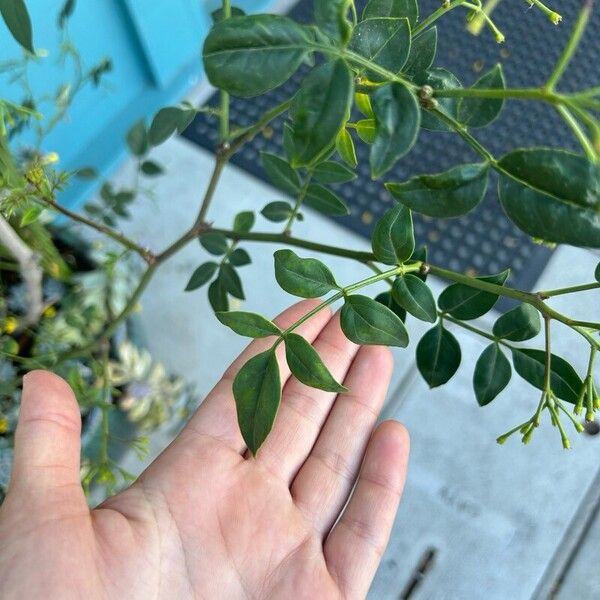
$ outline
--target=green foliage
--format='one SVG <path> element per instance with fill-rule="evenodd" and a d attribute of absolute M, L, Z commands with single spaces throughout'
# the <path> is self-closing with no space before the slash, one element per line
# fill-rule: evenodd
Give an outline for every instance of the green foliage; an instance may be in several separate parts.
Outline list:
<path fill-rule="evenodd" d="M 307 189 L 304 201 L 304 204 L 324 214 L 338 216 L 344 216 L 349 214 L 349 210 L 345 202 L 330 190 L 320 185 L 315 184 L 311 184 Z"/>
<path fill-rule="evenodd" d="M 373 251 L 378 260 L 386 264 L 394 265 L 403 263 L 411 257 L 414 251 L 415 244 L 411 211 L 400 204 L 386 212 L 377 224 L 372 235 L 372 243 Z"/>
<path fill-rule="evenodd" d="M 470 320 L 478 318 L 482 316 L 491 310 L 498 300 L 499 296 L 495 293 L 474 288 L 464 284 L 456 283 L 450 286 L 443 291 L 438 300 L 439 308 L 444 312 L 448 313 L 454 317 L 461 320 Z M 504 285 L 511 271 L 507 270 L 495 275 L 476 278 L 480 281 L 500 286 Z"/>
<path fill-rule="evenodd" d="M 458 106 L 458 119 L 467 126 L 472 128 L 485 127 L 495 120 L 502 110 L 504 102 L 503 98 L 488 98 L 466 97 L 460 100 Z M 506 89 L 506 84 L 501 64 L 497 64 L 495 67 L 485 74 L 473 85 L 473 89 Z"/>
<path fill-rule="evenodd" d="M 353 0 L 315 0 L 314 5 L 315 21 L 321 31 L 335 43 L 344 45 L 348 42 L 352 34 L 353 24 L 348 18 L 348 14 L 353 3 Z"/>
<path fill-rule="evenodd" d="M 428 85 L 435 90 L 457 89 L 462 87 L 457 77 L 446 69 L 435 67 L 423 73 L 419 73 L 415 78 L 416 83 L 422 86 Z M 446 123 L 442 121 L 427 108 L 422 108 L 421 126 L 425 129 L 433 131 L 452 131 L 451 127 Z M 438 104 L 437 109 L 447 115 L 458 120 L 458 111 L 459 99 L 455 97 L 441 97 L 436 100 Z"/>
<path fill-rule="evenodd" d="M 419 10 L 417 0 L 369 0 L 363 12 L 363 19 L 378 17 L 388 17 L 401 18 L 406 17 L 412 26 L 416 25 L 419 15 Z"/>
<path fill-rule="evenodd" d="M 235 268 L 229 262 L 225 262 L 221 264 L 219 271 L 219 280 L 225 291 L 234 297 L 241 300 L 245 300 L 245 297 L 241 280 Z"/>
<path fill-rule="evenodd" d="M 507 386 L 510 381 L 512 373 L 510 363 L 499 347 L 498 343 L 491 343 L 483 352 L 480 356 L 476 364 L 473 379 L 473 384 L 476 397 L 480 406 L 485 406 L 492 402 L 503 390 Z"/>
<path fill-rule="evenodd" d="M 335 143 L 335 147 L 340 157 L 349 165 L 354 168 L 358 163 L 355 146 L 352 138 L 346 129 L 341 129 L 336 137 Z"/>
<path fill-rule="evenodd" d="M 600 166 L 584 157 L 561 150 L 545 148 L 515 150 L 504 156 L 499 162 L 502 172 L 499 182 L 499 193 L 502 204 L 510 219 L 521 229 L 530 235 L 551 242 L 568 244 L 578 246 L 600 248 Z"/>
<path fill-rule="evenodd" d="M 255 221 L 255 214 L 251 211 L 242 211 L 235 216 L 233 227 L 234 231 L 241 233 L 246 233 L 250 231 L 254 225 Z"/>
<path fill-rule="evenodd" d="M 149 151 L 148 134 L 144 121 L 140 120 L 131 127 L 127 133 L 126 137 L 126 141 L 129 149 L 132 154 L 137 157 L 141 157 Z"/>
<path fill-rule="evenodd" d="M 355 179 L 357 174 L 342 164 L 331 160 L 327 160 L 317 165 L 313 171 L 313 178 L 322 184 L 337 184 L 346 183 Z"/>
<path fill-rule="evenodd" d="M 291 206 L 288 202 L 280 201 L 275 201 L 268 204 L 261 210 L 261 214 L 268 220 L 274 222 L 280 222 L 287 221 L 293 213 L 293 210 Z"/>
<path fill-rule="evenodd" d="M 255 356 L 242 367 L 235 378 L 233 385 L 233 391 L 236 403 L 238 420 L 243 438 L 251 453 L 255 455 L 272 428 L 281 399 L 281 386 L 279 368 L 274 350 L 271 349 Z"/>
<path fill-rule="evenodd" d="M 24 49 L 33 54 L 35 53 L 33 45 L 33 38 L 31 20 L 24 0 L 0 0 L 0 14 L 13 37 Z"/>
<path fill-rule="evenodd" d="M 326 391 L 338 393 L 347 391 L 345 387 L 336 382 L 316 351 L 303 337 L 294 333 L 289 333 L 285 335 L 285 341 L 286 359 L 291 372 L 298 380 L 308 386 Z"/>
<path fill-rule="evenodd" d="M 599 263 L 596 268 L 595 271 L 595 275 L 596 281 L 600 282 L 600 263 Z"/>
<path fill-rule="evenodd" d="M 288 193 L 294 195 L 299 191 L 300 183 L 298 176 L 295 170 L 291 167 L 287 161 L 271 153 L 262 152 L 261 156 L 263 168 L 271 181 L 275 186 Z"/>
<path fill-rule="evenodd" d="M 421 320 L 433 323 L 437 320 L 437 309 L 435 300 L 429 287 L 415 275 L 408 274 L 404 276 L 396 278 L 393 285 L 392 292 L 392 296 L 397 305 L 401 307 L 409 313 Z"/>
<path fill-rule="evenodd" d="M 254 338 L 262 338 L 281 334 L 281 330 L 272 322 L 257 314 L 246 312 L 217 312 L 216 316 L 220 322 L 230 328 L 236 333 L 243 336 Z"/>
<path fill-rule="evenodd" d="M 457 217 L 466 214 L 476 207 L 484 197 L 487 187 L 489 166 L 486 162 L 481 164 L 468 164 L 455 167 L 446 172 L 434 175 L 422 175 L 415 177 L 404 183 L 387 183 L 386 187 L 394 197 L 407 207 L 417 212 L 433 217 L 442 218 Z"/>
<path fill-rule="evenodd" d="M 438 387 L 448 382 L 454 375 L 460 366 L 461 358 L 461 351 L 459 343 L 453 334 L 445 328 L 441 319 L 438 325 L 426 332 L 417 345 L 416 353 L 417 367 L 423 378 L 431 388 Z"/>
<path fill-rule="evenodd" d="M 148 177 L 155 177 L 163 174 L 164 172 L 163 167 L 155 161 L 149 160 L 145 160 L 140 164 L 140 169 L 143 174 Z"/>
<path fill-rule="evenodd" d="M 541 320 L 538 312 L 535 308 L 528 304 L 521 304 L 498 318 L 493 327 L 493 333 L 495 337 L 518 342 L 525 341 L 536 337 L 540 331 L 541 327 Z"/>
<path fill-rule="evenodd" d="M 212 255 L 219 256 L 226 254 L 229 248 L 229 242 L 224 234 L 216 232 L 206 232 L 199 239 L 200 243 L 204 249 Z"/>
<path fill-rule="evenodd" d="M 305 298 L 315 298 L 323 295 L 338 287 L 333 274 L 321 261 L 310 258 L 303 259 L 290 250 L 279 250 L 274 253 L 275 273 L 276 279 L 281 288 L 293 295 Z"/>
<path fill-rule="evenodd" d="M 437 27 L 432 27 L 412 39 L 410 53 L 406 62 L 402 70 L 405 74 L 414 79 L 424 76 L 425 72 L 431 67 L 435 59 L 437 48 Z"/>
<path fill-rule="evenodd" d="M 340 317 L 342 329 L 347 338 L 357 344 L 372 345 L 382 345 L 402 347 L 406 347 L 409 341 L 408 334 L 402 320 L 391 310 L 379 302 L 362 295 L 355 294 L 347 297 L 343 306 Z"/>
<path fill-rule="evenodd" d="M 163 143 L 176 132 L 181 133 L 189 126 L 195 115 L 195 110 L 189 108 L 185 109 L 177 107 L 164 107 L 157 112 L 152 121 L 147 135 L 149 143 L 153 146 L 157 146 Z"/>
<path fill-rule="evenodd" d="M 207 284 L 213 277 L 217 271 L 219 266 L 216 262 L 206 262 L 199 266 L 193 273 L 184 291 L 193 291 Z"/>

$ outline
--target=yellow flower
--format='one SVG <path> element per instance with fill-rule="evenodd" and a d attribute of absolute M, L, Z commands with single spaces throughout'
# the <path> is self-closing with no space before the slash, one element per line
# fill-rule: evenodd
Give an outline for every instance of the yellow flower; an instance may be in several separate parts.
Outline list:
<path fill-rule="evenodd" d="M 13 333 L 17 328 L 18 325 L 18 321 L 16 317 L 10 316 L 5 319 L 4 328 L 5 332 L 9 334 Z"/>
<path fill-rule="evenodd" d="M 9 422 L 7 418 L 5 417 L 0 417 L 0 434 L 4 434 L 8 432 L 9 428 Z"/>
<path fill-rule="evenodd" d="M 42 163 L 45 164 L 50 164 L 57 163 L 60 159 L 58 153 L 54 152 L 50 152 L 43 156 Z"/>
<path fill-rule="evenodd" d="M 54 306 L 49 306 L 44 310 L 43 315 L 48 318 L 52 318 L 56 316 L 56 312 L 57 312 Z"/>

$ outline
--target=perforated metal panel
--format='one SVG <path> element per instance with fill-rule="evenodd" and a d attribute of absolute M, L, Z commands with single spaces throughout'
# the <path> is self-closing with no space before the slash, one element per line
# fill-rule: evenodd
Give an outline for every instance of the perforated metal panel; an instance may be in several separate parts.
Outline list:
<path fill-rule="evenodd" d="M 439 39 L 436 65 L 448 68 L 458 76 L 464 86 L 472 85 L 478 77 L 499 61 L 503 64 L 510 87 L 536 87 L 543 83 L 564 46 L 580 3 L 575 1 L 555 3 L 565 19 L 557 28 L 538 11 L 529 9 L 522 0 L 503 0 L 493 16 L 506 35 L 506 44 L 498 45 L 488 30 L 476 38 L 465 32 L 465 10 L 457 9 L 443 17 L 438 23 Z M 486 199 L 475 211 L 459 219 L 430 219 L 415 214 L 415 227 L 418 243 L 427 243 L 431 261 L 455 270 L 477 274 L 493 273 L 509 266 L 513 268 L 511 284 L 527 290 L 533 285 L 550 256 L 549 250 L 534 243 L 507 219 L 497 199 L 496 176 L 492 174 Z M 500 155 L 517 146 L 559 146 L 577 150 L 578 146 L 569 130 L 550 106 L 533 102 L 513 101 L 507 103 L 501 116 L 490 127 L 475 131 L 475 136 L 495 154 Z M 442 171 L 460 163 L 481 159 L 455 134 L 422 131 L 414 149 L 385 177 L 385 181 L 402 181 L 418 173 Z M 360 162 L 358 179 L 337 189 L 349 204 L 352 214 L 336 221 L 366 236 L 370 236 L 373 224 L 394 201 L 380 182 L 373 182 L 370 177 L 368 158 L 369 147 L 357 141 Z M 600 11 L 596 11 L 580 50 L 564 79 L 563 88 L 569 90 L 597 85 L 600 79 Z M 232 100 L 231 115 L 234 124 L 242 126 L 252 123 L 267 110 L 292 95 L 307 71 L 301 70 L 284 86 L 258 98 Z M 273 127 L 244 148 L 233 160 L 235 164 L 264 179 L 259 154 L 262 149 L 282 154 L 281 118 L 273 122 Z M 216 119 L 200 115 L 183 135 L 206 148 L 213 149 L 216 144 Z M 300 22 L 312 21 L 312 0 L 301 0 L 290 15 Z M 440 0 L 420 0 L 421 14 L 428 14 L 440 6 Z M 365 2 L 358 0 L 357 6 L 361 11 Z"/>

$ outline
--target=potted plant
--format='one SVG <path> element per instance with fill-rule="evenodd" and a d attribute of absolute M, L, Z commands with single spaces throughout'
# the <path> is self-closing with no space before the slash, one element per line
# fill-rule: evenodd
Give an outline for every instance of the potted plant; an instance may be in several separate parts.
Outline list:
<path fill-rule="evenodd" d="M 569 41 L 545 85 L 538 89 L 509 88 L 500 67 L 493 68 L 470 87 L 463 87 L 452 73 L 436 67 L 436 25 L 448 11 L 466 10 L 468 20 L 484 23 L 498 44 L 505 38 L 482 1 L 446 0 L 433 13 L 421 15 L 418 0 L 370 0 L 359 15 L 353 0 L 314 0 L 314 25 L 302 25 L 280 15 L 247 15 L 224 0 L 203 46 L 204 69 L 211 83 L 222 91 L 219 109 L 186 105 L 162 108 L 147 126 L 139 122 L 128 136 L 132 151 L 143 160 L 149 149 L 186 128 L 196 111 L 210 111 L 217 115 L 220 141 L 204 197 L 186 232 L 164 249 L 149 249 L 124 236 L 110 224 L 61 207 L 49 174 L 39 183 L 28 181 L 28 204 L 33 207 L 52 209 L 95 229 L 141 258 L 145 268 L 123 309 L 89 342 L 78 344 L 46 364 L 51 368 L 102 346 L 131 313 L 157 270 L 187 244 L 199 241 L 211 257 L 192 273 L 187 288 L 190 292 L 208 284 L 208 296 L 219 320 L 242 336 L 273 338 L 272 348 L 244 364 L 233 385 L 241 431 L 250 451 L 255 454 L 270 431 L 280 402 L 279 372 L 273 351 L 283 343 L 291 373 L 307 386 L 343 393 L 312 346 L 293 332 L 300 324 L 334 302 L 342 302 L 341 327 L 348 338 L 357 343 L 407 347 L 410 335 L 410 319 L 420 319 L 432 325 L 416 346 L 417 368 L 432 388 L 450 382 L 461 361 L 460 343 L 449 327 L 476 332 L 490 342 L 474 367 L 474 394 L 481 407 L 491 403 L 515 373 L 539 390 L 538 409 L 497 440 L 501 444 L 517 432 L 527 444 L 544 420 L 557 427 L 563 447 L 570 447 L 568 428 L 583 431 L 578 414 L 591 421 L 600 404 L 594 380 L 600 323 L 559 313 L 552 306 L 552 297 L 600 288 L 600 267 L 578 286 L 535 293 L 510 287 L 507 271 L 483 276 L 461 274 L 429 262 L 425 251 L 415 246 L 412 212 L 419 212 L 434 218 L 451 218 L 465 214 L 481 203 L 491 170 L 499 175 L 498 197 L 509 219 L 530 236 L 548 243 L 600 248 L 600 127 L 594 113 L 600 109 L 599 87 L 566 93 L 557 88 L 589 20 L 593 3 L 585 2 Z M 353 179 L 357 165 L 355 144 L 369 145 L 371 177 L 387 189 L 396 202 L 374 227 L 371 253 L 293 236 L 293 228 L 304 204 L 326 213 L 342 214 L 348 209 L 329 186 Z M 211 203 L 225 165 L 234 154 L 282 114 L 287 116 L 282 132 L 286 155 L 263 155 L 263 165 L 273 182 L 296 200 L 265 205 L 260 218 L 284 222 L 281 233 L 261 232 L 257 214 L 240 212 L 232 225 L 220 223 Z M 580 154 L 549 148 L 515 148 L 502 157 L 494 156 L 477 138 L 477 129 L 489 125 L 511 99 L 544 103 L 561 115 L 581 145 Z M 244 299 L 241 268 L 250 261 L 246 243 L 275 242 L 282 246 L 274 255 L 275 278 L 284 291 L 302 298 L 324 298 L 320 305 L 284 331 L 262 315 L 229 310 L 229 297 Z M 387 181 L 386 174 L 417 142 L 421 128 L 457 135 L 478 154 L 478 161 L 404 181 Z M 270 109 L 251 126 L 237 127 L 229 118 L 230 95 L 254 97 L 280 86 L 303 64 L 311 66 L 297 93 Z M 557 321 L 576 331 L 589 358 L 588 369 L 580 374 L 564 359 L 552 353 L 553 326 Z M 340 283 L 325 262 L 301 256 L 302 248 L 367 264 L 375 274 L 359 281 Z M 501 296 L 517 300 L 517 307 L 499 318 L 490 332 L 469 323 L 490 311 Z M 436 300 L 425 279 L 431 273 L 450 284 Z M 538 0 L 526 0 L 542 14 L 557 25 L 561 15 Z M 368 287 L 384 280 L 391 292 L 373 299 Z M 523 344 L 544 329 L 545 347 L 538 349 Z"/>

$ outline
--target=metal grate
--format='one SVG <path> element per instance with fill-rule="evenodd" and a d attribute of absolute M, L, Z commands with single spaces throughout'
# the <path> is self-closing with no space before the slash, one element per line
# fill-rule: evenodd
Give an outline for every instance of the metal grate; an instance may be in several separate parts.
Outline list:
<path fill-rule="evenodd" d="M 465 10 L 457 9 L 438 20 L 438 53 L 435 65 L 447 68 L 457 75 L 465 87 L 473 84 L 478 77 L 499 61 L 503 65 L 510 87 L 534 87 L 542 84 L 560 55 L 576 17 L 580 2 L 556 2 L 565 20 L 556 28 L 538 10 L 530 10 L 522 0 L 504 0 L 494 14 L 494 19 L 508 37 L 506 43 L 498 45 L 486 29 L 478 38 L 465 33 Z M 431 261 L 455 270 L 475 274 L 496 273 L 509 265 L 512 269 L 511 284 L 522 289 L 531 289 L 552 253 L 533 242 L 506 218 L 497 198 L 495 173 L 491 175 L 487 197 L 475 211 L 458 219 L 432 219 L 415 214 L 415 229 L 418 242 L 427 244 Z M 502 115 L 489 127 L 475 132 L 476 137 L 497 156 L 517 146 L 560 146 L 577 150 L 578 146 L 565 124 L 549 106 L 540 103 L 512 101 L 506 103 Z M 454 134 L 422 131 L 416 146 L 386 177 L 385 181 L 402 181 L 416 174 L 442 171 L 455 165 L 480 159 Z M 380 183 L 370 179 L 367 146 L 358 141 L 359 166 L 357 179 L 338 188 L 338 193 L 345 198 L 352 211 L 351 216 L 333 219 L 368 238 L 376 221 L 394 201 Z M 562 89 L 571 90 L 598 84 L 600 71 L 600 11 L 595 11 L 581 46 L 562 84 Z M 232 122 L 239 126 L 251 124 L 267 110 L 291 96 L 304 77 L 305 70 L 301 70 L 284 86 L 258 98 L 232 100 L 231 113 Z M 282 154 L 281 119 L 234 157 L 233 162 L 258 178 L 267 179 L 260 165 L 260 150 Z M 217 141 L 216 119 L 200 114 L 184 134 L 186 138 L 208 149 L 214 149 Z M 312 22 L 312 0 L 300 0 L 289 15 L 301 22 Z M 441 0 L 420 0 L 421 14 L 428 14 L 439 6 Z M 360 11 L 366 2 L 357 0 Z M 216 93 L 209 103 L 216 104 Z"/>

